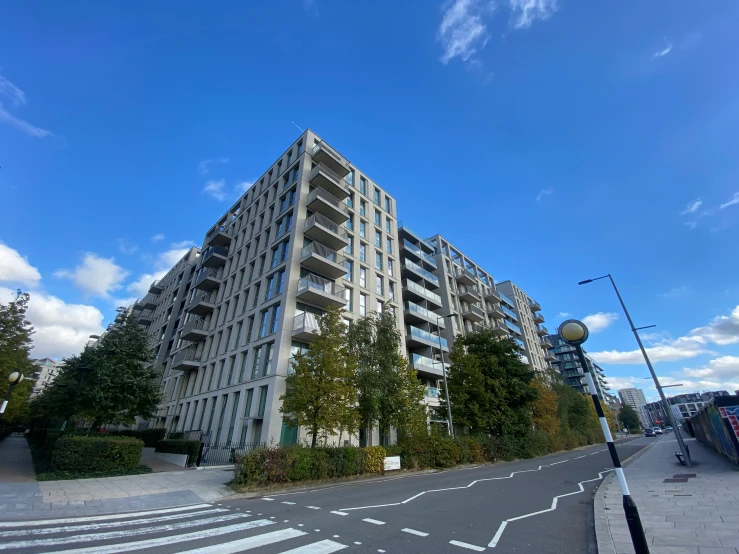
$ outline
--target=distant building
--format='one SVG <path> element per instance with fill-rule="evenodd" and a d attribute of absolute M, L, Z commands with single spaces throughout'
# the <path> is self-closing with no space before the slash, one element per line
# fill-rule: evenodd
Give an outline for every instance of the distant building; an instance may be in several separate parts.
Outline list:
<path fill-rule="evenodd" d="M 31 393 L 32 397 L 39 394 L 54 381 L 58 372 L 57 368 L 61 363 L 49 358 L 39 359 L 33 361 L 40 368 L 39 372 L 39 376 L 36 380 Z"/>
<path fill-rule="evenodd" d="M 639 416 L 642 426 L 646 427 L 651 425 L 649 418 L 647 417 L 643 407 L 647 402 L 642 389 L 634 388 L 627 388 L 618 390 L 618 394 L 623 404 L 631 406 Z"/>
<path fill-rule="evenodd" d="M 554 358 L 553 366 L 560 375 L 565 383 L 581 393 L 589 393 L 585 375 L 585 371 L 577 357 L 575 347 L 567 343 L 557 334 L 553 334 L 546 337 L 553 347 L 550 351 Z M 594 381 L 599 397 L 602 401 L 607 402 L 607 392 L 608 384 L 603 369 L 585 352 L 586 361 Z"/>
<path fill-rule="evenodd" d="M 702 408 L 704 404 L 710 401 L 716 396 L 729 396 L 728 391 L 709 391 L 704 393 L 690 393 L 677 395 L 667 399 L 676 423 L 679 423 L 693 416 Z M 649 419 L 648 425 L 662 426 L 670 424 L 661 401 L 646 403 L 644 408 Z"/>

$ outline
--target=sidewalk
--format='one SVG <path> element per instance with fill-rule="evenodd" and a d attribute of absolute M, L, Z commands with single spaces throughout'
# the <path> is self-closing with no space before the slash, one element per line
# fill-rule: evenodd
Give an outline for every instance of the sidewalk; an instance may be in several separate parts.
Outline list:
<path fill-rule="evenodd" d="M 633 498 L 638 508 L 652 554 L 739 554 L 739 470 L 694 439 L 686 438 L 693 460 L 693 468 L 681 467 L 673 453 L 679 448 L 673 434 L 655 440 L 650 446 L 623 468 Z M 595 523 L 599 554 L 633 554 L 633 548 L 623 510 L 621 493 L 615 474 L 611 473 L 603 482 L 595 496 Z M 665 479 L 694 474 L 681 482 L 665 482 Z"/>

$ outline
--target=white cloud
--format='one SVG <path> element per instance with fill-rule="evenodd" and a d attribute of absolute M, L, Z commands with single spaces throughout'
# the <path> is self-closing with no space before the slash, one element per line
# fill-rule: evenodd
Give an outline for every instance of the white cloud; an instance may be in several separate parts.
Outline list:
<path fill-rule="evenodd" d="M 211 180 L 207 182 L 205 188 L 204 186 L 203 192 L 211 196 L 217 200 L 221 201 L 225 200 L 227 195 L 224 191 L 225 182 L 222 178 L 221 180 Z"/>
<path fill-rule="evenodd" d="M 165 236 L 165 235 L 161 233 L 157 233 L 159 234 L 156 234 L 151 237 L 151 241 L 156 242 L 158 242 L 164 240 Z"/>
<path fill-rule="evenodd" d="M 194 242 L 187 240 L 171 244 L 169 249 L 156 255 L 153 260 L 153 271 L 142 274 L 137 279 L 126 286 L 127 291 L 137 295 L 137 297 L 142 297 L 147 294 L 152 282 L 162 278 L 195 244 Z M 129 299 L 118 300 L 121 305 L 127 305 L 124 301 Z"/>
<path fill-rule="evenodd" d="M 42 138 L 50 136 L 54 134 L 45 129 L 36 126 L 20 118 L 14 116 L 4 109 L 0 102 L 0 122 L 5 122 L 15 127 L 26 134 L 33 137 Z"/>
<path fill-rule="evenodd" d="M 0 74 L 0 93 L 10 98 L 14 105 L 18 106 L 26 103 L 25 93 L 19 88 Z"/>
<path fill-rule="evenodd" d="M 676 299 L 681 298 L 689 294 L 690 288 L 684 285 L 675 287 L 664 293 L 657 295 L 663 298 L 670 299 Z"/>
<path fill-rule="evenodd" d="M 690 334 L 692 338 L 702 343 L 709 342 L 722 346 L 726 345 L 739 343 L 739 306 L 736 306 L 728 316 L 718 316 L 714 318 L 708 326 L 700 327 L 692 330 Z"/>
<path fill-rule="evenodd" d="M 554 191 L 550 188 L 546 188 L 548 189 L 541 189 L 535 199 L 536 202 L 540 202 L 544 197 L 552 195 Z"/>
<path fill-rule="evenodd" d="M 733 196 L 730 200 L 725 203 L 720 205 L 718 208 L 722 210 L 733 205 L 739 204 L 739 192 L 733 194 Z"/>
<path fill-rule="evenodd" d="M 35 286 L 42 279 L 38 269 L 31 265 L 25 257 L 21 256 L 19 252 L 12 248 L 0 242 L 0 282 L 8 282 L 21 284 L 29 286 Z"/>
<path fill-rule="evenodd" d="M 230 160 L 225 157 L 221 157 L 214 159 L 210 159 L 202 161 L 198 165 L 198 170 L 200 174 L 205 175 L 210 172 L 210 167 L 214 165 L 220 165 L 228 163 Z"/>
<path fill-rule="evenodd" d="M 709 351 L 693 343 L 688 343 L 681 345 L 664 344 L 646 348 L 647 353 L 652 363 L 681 360 L 695 357 Z M 639 349 L 628 351 L 611 351 L 591 352 L 590 355 L 598 362 L 602 364 L 644 364 L 644 359 Z"/>
<path fill-rule="evenodd" d="M 588 328 L 591 333 L 596 333 L 605 329 L 618 319 L 618 314 L 612 313 L 599 312 L 597 313 L 585 316 L 582 321 Z"/>
<path fill-rule="evenodd" d="M 136 253 L 139 249 L 138 245 L 132 243 L 125 239 L 118 239 L 117 242 L 120 252 L 126 255 L 131 255 Z"/>
<path fill-rule="evenodd" d="M 545 20 L 552 16 L 558 9 L 558 5 L 556 0 L 509 0 L 509 4 L 512 11 L 512 25 L 514 29 L 521 29 L 530 27 L 535 20 Z"/>
<path fill-rule="evenodd" d="M 559 312 L 558 316 L 557 317 L 562 319 L 566 318 L 571 315 L 570 313 L 566 312 Z"/>
<path fill-rule="evenodd" d="M 240 195 L 245 193 L 254 183 L 254 181 L 242 181 L 235 186 L 234 189 Z"/>
<path fill-rule="evenodd" d="M 697 380 L 696 384 L 698 389 L 726 389 L 732 392 L 739 389 L 739 357 L 735 356 L 724 356 L 712 359 L 706 365 L 696 368 L 684 368 L 677 375 L 683 376 L 693 380 Z"/>
<path fill-rule="evenodd" d="M 438 32 L 438 39 L 441 43 L 444 51 L 441 59 L 442 63 L 446 64 L 455 57 L 459 57 L 464 61 L 468 60 L 479 48 L 483 48 L 490 37 L 481 15 L 487 11 L 492 12 L 495 7 L 495 3 L 488 0 L 454 0 L 445 11 Z"/>
<path fill-rule="evenodd" d="M 654 59 L 661 58 L 666 56 L 672 51 L 673 47 L 672 43 L 667 43 L 664 48 L 663 48 L 659 50 L 653 54 L 652 59 Z"/>
<path fill-rule="evenodd" d="M 104 329 L 102 324 L 104 316 L 98 309 L 93 306 L 81 304 L 68 304 L 54 296 L 31 292 L 30 297 L 27 318 L 34 327 L 32 356 L 37 358 L 46 357 L 58 358 L 70 356 L 78 353 L 82 350 L 90 335 L 103 333 Z M 9 289 L 0 287 L 0 302 L 6 302 L 13 298 L 14 292 Z"/>
<path fill-rule="evenodd" d="M 130 273 L 115 263 L 114 258 L 102 258 L 93 253 L 87 253 L 84 257 L 82 263 L 73 270 L 61 269 L 53 273 L 56 277 L 69 279 L 79 288 L 90 296 L 109 298 L 111 292 L 122 288 L 122 283 Z"/>
<path fill-rule="evenodd" d="M 679 215 L 684 215 L 694 213 L 700 208 L 703 203 L 701 199 L 699 198 L 693 200 L 687 204 L 685 208 Z"/>
<path fill-rule="evenodd" d="M 167 271 L 161 271 L 154 273 L 147 273 L 143 274 L 136 280 L 127 285 L 126 290 L 134 294 L 139 298 L 145 296 L 148 292 L 152 282 L 159 279 L 165 275 Z M 117 302 L 123 304 L 122 299 Z"/>

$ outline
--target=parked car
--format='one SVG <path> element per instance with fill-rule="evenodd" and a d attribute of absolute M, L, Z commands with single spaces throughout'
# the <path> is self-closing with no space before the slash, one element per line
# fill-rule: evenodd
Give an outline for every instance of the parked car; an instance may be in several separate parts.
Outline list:
<path fill-rule="evenodd" d="M 655 434 L 659 435 L 663 435 L 664 434 L 662 429 L 659 427 L 654 427 L 653 429 Z"/>
<path fill-rule="evenodd" d="M 653 428 L 646 428 L 645 431 L 645 437 L 655 437 L 656 435 Z"/>
<path fill-rule="evenodd" d="M 673 431 L 673 428 L 670 426 L 666 426 L 664 430 L 665 433 L 669 433 Z"/>

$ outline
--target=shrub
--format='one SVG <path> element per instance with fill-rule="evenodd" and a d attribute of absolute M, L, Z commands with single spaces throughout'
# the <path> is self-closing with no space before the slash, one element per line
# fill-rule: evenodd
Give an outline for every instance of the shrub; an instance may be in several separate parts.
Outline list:
<path fill-rule="evenodd" d="M 466 436 L 455 438 L 455 441 L 459 448 L 459 459 L 460 463 L 471 463 L 476 464 L 486 462 L 486 456 L 485 449 L 481 441 L 474 437 Z"/>
<path fill-rule="evenodd" d="M 187 465 L 190 466 L 196 462 L 198 456 L 201 442 L 197 440 L 176 440 L 169 439 L 158 441 L 155 451 L 162 453 L 183 454 L 187 454 Z"/>
<path fill-rule="evenodd" d="M 111 433 L 123 436 L 127 436 L 137 438 L 144 442 L 144 447 L 156 447 L 158 442 L 164 439 L 166 434 L 166 429 L 162 428 L 151 428 L 153 429 L 135 430 L 127 430 Z"/>
<path fill-rule="evenodd" d="M 383 471 L 384 467 L 384 459 L 386 456 L 386 452 L 383 446 L 372 446 L 364 448 L 364 469 L 366 473 L 379 473 Z"/>
<path fill-rule="evenodd" d="M 138 468 L 143 446 L 143 442 L 137 439 L 124 437 L 65 437 L 55 441 L 51 459 L 52 469 L 57 471 L 88 472 L 92 471 L 107 472 L 123 471 Z"/>

